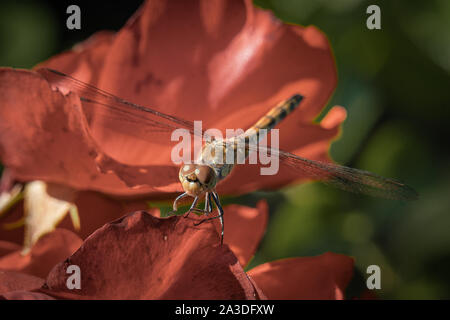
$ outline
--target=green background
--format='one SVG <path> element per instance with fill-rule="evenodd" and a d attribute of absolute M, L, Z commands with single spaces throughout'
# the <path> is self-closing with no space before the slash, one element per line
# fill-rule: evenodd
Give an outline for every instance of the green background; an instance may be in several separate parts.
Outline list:
<path fill-rule="evenodd" d="M 331 146 L 331 155 L 337 162 L 405 181 L 419 191 L 420 199 L 409 204 L 346 193 L 317 183 L 310 183 L 288 188 L 272 193 L 255 193 L 230 201 L 251 204 L 261 198 L 268 198 L 271 210 L 270 223 L 265 237 L 249 268 L 264 262 L 282 258 L 315 255 L 330 251 L 346 254 L 355 257 L 356 275 L 348 290 L 348 297 L 358 296 L 364 289 L 367 266 L 374 264 L 381 266 L 381 290 L 375 290 L 378 297 L 390 299 L 450 299 L 450 180 L 448 139 L 450 128 L 450 0 L 418 1 L 372 1 L 350 0 L 325 1 L 287 0 L 256 0 L 257 5 L 272 10 L 282 20 L 303 25 L 317 25 L 328 36 L 335 55 L 339 78 L 337 89 L 324 111 L 335 105 L 343 105 L 348 111 L 348 117 L 343 126 L 342 137 Z M 2 1 L 0 5 L 0 65 L 29 68 L 85 39 L 95 31 L 107 29 L 118 30 L 139 6 L 140 1 L 98 2 L 94 3 L 30 1 Z M 68 31 L 65 27 L 66 9 L 69 4 L 79 4 L 83 12 L 82 31 Z M 366 25 L 366 7 L 377 3 L 381 8 L 382 30 L 367 30 Z"/>

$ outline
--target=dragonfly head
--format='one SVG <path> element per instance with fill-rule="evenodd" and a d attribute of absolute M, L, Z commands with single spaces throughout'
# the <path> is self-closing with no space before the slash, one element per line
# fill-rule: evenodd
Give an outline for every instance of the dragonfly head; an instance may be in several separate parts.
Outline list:
<path fill-rule="evenodd" d="M 207 191 L 212 190 L 215 186 L 217 182 L 217 177 L 214 169 L 209 166 L 200 164 L 186 164 L 181 167 L 179 174 L 179 178 L 185 192 L 190 195 L 195 197 Z"/>

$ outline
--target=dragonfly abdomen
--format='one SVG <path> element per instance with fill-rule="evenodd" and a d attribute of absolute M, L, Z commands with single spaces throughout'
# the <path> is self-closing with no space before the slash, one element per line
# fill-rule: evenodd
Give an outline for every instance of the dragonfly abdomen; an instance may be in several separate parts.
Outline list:
<path fill-rule="evenodd" d="M 250 141 L 252 137 L 256 135 L 256 141 L 260 141 L 266 134 L 286 117 L 293 111 L 297 108 L 304 96 L 297 94 L 286 100 L 281 102 L 260 119 L 250 128 L 246 131 L 244 135 L 246 138 L 246 144 Z"/>

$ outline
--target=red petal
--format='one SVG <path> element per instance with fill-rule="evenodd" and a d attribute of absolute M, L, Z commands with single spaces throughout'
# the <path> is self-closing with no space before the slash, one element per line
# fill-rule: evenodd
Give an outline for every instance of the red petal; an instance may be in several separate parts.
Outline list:
<path fill-rule="evenodd" d="M 0 240 L 0 257 L 21 249 L 21 246 L 17 244 L 12 242 L 4 241 Z"/>
<path fill-rule="evenodd" d="M 9 169 L 5 168 L 2 173 L 0 177 L 0 194 L 8 191 L 13 187 L 15 181 L 12 173 Z"/>
<path fill-rule="evenodd" d="M 11 223 L 16 222 L 23 218 L 23 202 L 19 202 L 5 214 L 5 216 L 0 219 L 0 240 L 19 245 L 23 245 L 24 239 L 24 228 L 20 227 L 11 229 L 5 229 L 4 225 Z M 2 250 L 0 248 L 0 253 Z"/>
<path fill-rule="evenodd" d="M 82 241 L 81 239 L 69 230 L 61 229 L 56 229 L 55 231 L 42 237 L 32 248 L 30 253 L 24 256 L 23 256 L 19 250 L 0 257 L 0 269 L 18 271 L 40 277 L 46 277 L 49 272 L 54 266 L 58 262 L 62 261 L 70 255 L 81 245 Z"/>
<path fill-rule="evenodd" d="M 10 271 L 0 270 L 0 294 L 3 294 L 7 292 L 23 290 L 32 290 L 41 287 L 44 283 L 44 279 L 39 278 L 31 275 Z"/>
<path fill-rule="evenodd" d="M 285 259 L 263 264 L 252 269 L 248 273 L 269 299 L 344 299 L 344 292 L 353 275 L 353 259 L 344 255 L 336 254 L 328 252 L 319 256 L 311 257 Z"/>
<path fill-rule="evenodd" d="M 210 223 L 195 227 L 192 220 L 175 217 L 163 219 L 156 218 L 145 212 L 136 212 L 104 226 L 89 237 L 77 252 L 54 268 L 47 278 L 46 284 L 41 291 L 52 296 L 85 299 L 253 299 L 258 297 L 257 291 L 228 247 L 219 245 L 219 236 Z M 81 271 L 81 290 L 67 290 L 66 285 L 66 267 L 73 264 L 79 266 Z"/>
<path fill-rule="evenodd" d="M 53 57 L 43 63 L 39 64 L 34 68 L 46 67 L 58 70 L 64 70 L 80 80 L 90 83 L 95 83 L 98 79 L 99 73 L 103 66 L 104 56 L 106 55 L 115 36 L 115 33 L 108 31 L 100 31 L 95 34 L 83 42 L 75 46 L 73 50 L 70 50 Z"/>
<path fill-rule="evenodd" d="M 0 296 L 0 299 L 15 300 L 54 300 L 54 298 L 45 294 L 39 292 L 21 291 L 12 291 L 14 292 L 9 292 L 5 293 Z"/>
<path fill-rule="evenodd" d="M 111 193 L 120 192 L 134 194 L 157 189 L 171 183 L 167 178 L 174 166 L 153 166 L 149 169 L 118 164 L 114 160 L 103 154 L 91 136 L 84 113 L 81 109 L 79 99 L 74 95 L 63 96 L 60 92 L 52 91 L 48 83 L 36 73 L 22 70 L 15 70 L 8 68 L 0 68 L 0 97 L 2 104 L 0 111 L 0 154 L 3 164 L 9 168 L 17 180 L 43 180 L 59 184 L 68 185 L 76 189 L 93 189 Z M 125 177 L 134 185 L 151 182 L 152 187 L 145 190 L 132 190 L 122 182 Z M 115 173 L 99 172 L 97 163 L 102 163 L 105 169 L 109 166 L 116 168 Z M 158 181 L 150 177 L 161 177 Z M 147 169 L 147 174 L 141 171 Z M 176 176 L 176 169 L 172 173 Z"/>

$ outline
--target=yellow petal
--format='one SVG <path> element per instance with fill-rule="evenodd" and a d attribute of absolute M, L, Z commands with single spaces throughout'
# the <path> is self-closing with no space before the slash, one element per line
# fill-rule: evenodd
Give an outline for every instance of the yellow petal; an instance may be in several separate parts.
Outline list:
<path fill-rule="evenodd" d="M 54 198 L 49 195 L 48 196 L 46 183 L 42 181 L 34 181 L 29 183 L 25 186 L 24 193 L 25 228 L 24 246 L 22 254 L 28 253 L 32 246 L 44 235 L 54 230 L 57 224 L 59 224 L 68 213 L 70 213 L 75 228 L 79 227 L 79 219 L 76 207 L 73 203 Z"/>

